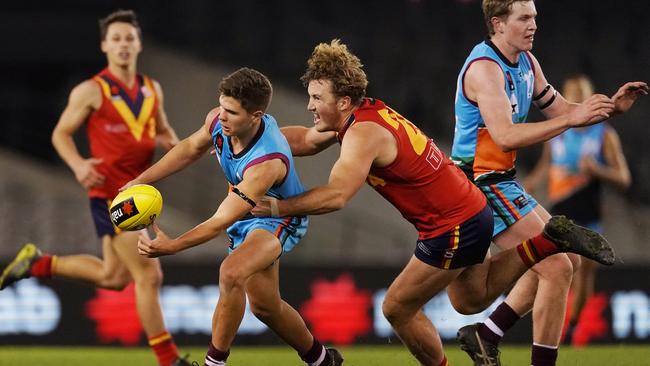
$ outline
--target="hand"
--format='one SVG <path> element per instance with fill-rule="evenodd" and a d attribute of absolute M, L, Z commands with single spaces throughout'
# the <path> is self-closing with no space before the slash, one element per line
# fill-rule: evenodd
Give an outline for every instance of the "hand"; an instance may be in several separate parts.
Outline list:
<path fill-rule="evenodd" d="M 140 234 L 138 244 L 138 254 L 151 258 L 155 258 L 160 256 L 173 254 L 178 251 L 175 247 L 175 240 L 170 238 L 154 223 L 152 226 L 156 236 L 154 239 L 150 239 L 145 233 Z"/>
<path fill-rule="evenodd" d="M 579 169 L 581 173 L 592 177 L 599 167 L 600 164 L 591 156 L 585 156 L 583 157 L 582 157 L 579 163 Z"/>
<path fill-rule="evenodd" d="M 87 190 L 94 187 L 99 186 L 103 184 L 105 180 L 105 176 L 96 171 L 95 166 L 103 163 L 103 159 L 90 158 L 81 161 L 77 166 L 73 167 L 73 171 L 78 182 Z"/>
<path fill-rule="evenodd" d="M 615 111 L 618 113 L 624 113 L 629 110 L 636 100 L 638 96 L 643 95 L 647 95 L 649 91 L 648 83 L 642 82 L 629 82 L 620 87 L 619 90 L 611 97 L 615 104 Z"/>
<path fill-rule="evenodd" d="M 139 180 L 140 179 L 136 177 L 136 178 L 128 182 L 117 190 L 120 192 L 121 192 L 125 190 L 130 187 L 141 184 L 145 184 Z"/>
<path fill-rule="evenodd" d="M 267 216 L 279 217 L 278 201 L 276 198 L 269 196 L 265 196 L 259 200 L 256 205 L 251 212 L 254 216 L 259 217 L 269 217 Z"/>
<path fill-rule="evenodd" d="M 588 98 L 582 103 L 573 108 L 569 114 L 569 126 L 572 127 L 588 126 L 605 120 L 609 118 L 615 107 L 614 102 L 607 96 L 600 94 L 594 94 Z"/>
<path fill-rule="evenodd" d="M 156 136 L 156 144 L 164 149 L 168 151 L 168 150 L 172 149 L 175 145 L 179 143 L 179 139 L 174 135 L 168 134 L 161 134 Z"/>

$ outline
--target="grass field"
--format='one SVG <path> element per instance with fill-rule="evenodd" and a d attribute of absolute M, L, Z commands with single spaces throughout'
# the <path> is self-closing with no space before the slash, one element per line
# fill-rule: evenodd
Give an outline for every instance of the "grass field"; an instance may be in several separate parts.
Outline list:
<path fill-rule="evenodd" d="M 156 365 L 152 353 L 146 348 L 122 348 L 100 347 L 77 348 L 69 347 L 26 347 L 0 346 L 0 365 L 77 366 L 131 366 Z M 589 366 L 593 365 L 634 366 L 650 364 L 650 347 L 645 346 L 596 346 L 579 349 L 567 347 L 562 348 L 558 360 L 558 366 Z M 366 347 L 356 346 L 340 349 L 346 360 L 344 366 L 387 366 L 418 365 L 403 347 L 387 346 Z M 293 351 L 286 347 L 238 347 L 233 349 L 228 365 L 233 366 L 242 365 L 299 366 L 304 365 Z M 504 347 L 502 351 L 502 362 L 504 366 L 510 365 L 515 366 L 530 365 L 529 347 Z M 447 354 L 452 366 L 472 365 L 469 358 L 450 344 L 447 348 Z M 201 366 L 206 348 L 184 348 L 182 352 L 191 354 L 190 360 L 197 360 Z"/>

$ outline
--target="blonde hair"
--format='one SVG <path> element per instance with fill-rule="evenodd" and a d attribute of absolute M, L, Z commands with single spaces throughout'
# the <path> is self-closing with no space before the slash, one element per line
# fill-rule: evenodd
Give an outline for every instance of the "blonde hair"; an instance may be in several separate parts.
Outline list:
<path fill-rule="evenodd" d="M 356 105 L 360 103 L 365 94 L 368 83 L 366 75 L 362 68 L 364 68 L 359 58 L 350 52 L 345 44 L 341 43 L 337 38 L 328 43 L 321 43 L 315 47 L 313 52 L 307 63 L 307 69 L 301 79 L 306 87 L 310 81 L 323 79 L 331 81 L 333 92 L 337 97 L 349 96 L 351 100 L 352 104 Z"/>
<path fill-rule="evenodd" d="M 495 34 L 495 32 L 491 20 L 494 16 L 500 18 L 509 16 L 512 9 L 512 5 L 517 2 L 522 2 L 535 1 L 533 0 L 482 0 L 482 7 L 484 18 L 488 31 L 488 35 L 491 36 Z"/>

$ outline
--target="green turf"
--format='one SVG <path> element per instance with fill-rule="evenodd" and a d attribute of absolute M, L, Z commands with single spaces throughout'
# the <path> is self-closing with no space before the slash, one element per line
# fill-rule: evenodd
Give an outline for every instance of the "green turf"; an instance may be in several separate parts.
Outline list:
<path fill-rule="evenodd" d="M 76 366 L 132 366 L 155 365 L 155 361 L 151 352 L 146 348 L 74 347 L 28 347 L 0 346 L 0 365 Z M 644 364 L 650 360 L 650 346 L 595 346 L 579 349 L 565 347 L 561 349 L 558 366 L 584 366 L 597 365 L 636 366 Z M 393 346 L 366 347 L 356 346 L 340 348 L 346 360 L 344 366 L 386 366 L 418 365 L 403 347 Z M 264 365 L 299 366 L 304 365 L 293 351 L 286 347 L 235 347 L 227 365 Z M 530 364 L 529 347 L 503 347 L 502 352 L 502 365 L 522 366 Z M 452 345 L 447 345 L 446 350 L 451 366 L 471 365 L 469 358 Z M 206 348 L 185 348 L 180 350 L 191 354 L 190 360 L 202 361 Z"/>

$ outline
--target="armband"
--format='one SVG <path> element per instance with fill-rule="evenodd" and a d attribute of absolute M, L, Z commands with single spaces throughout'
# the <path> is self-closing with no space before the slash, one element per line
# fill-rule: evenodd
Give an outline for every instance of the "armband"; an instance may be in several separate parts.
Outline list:
<path fill-rule="evenodd" d="M 542 110 L 548 107 L 553 103 L 556 98 L 557 94 L 557 90 L 554 90 L 553 93 L 552 97 L 544 104 L 541 106 L 539 106 L 539 109 Z"/>
<path fill-rule="evenodd" d="M 255 206 L 256 208 L 256 202 L 251 199 L 244 193 L 239 190 L 236 186 L 233 186 L 232 188 L 232 192 L 236 194 L 246 202 L 254 208 Z"/>

